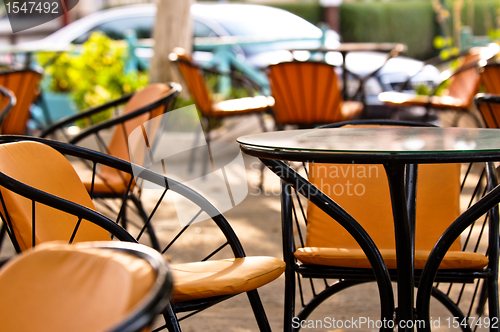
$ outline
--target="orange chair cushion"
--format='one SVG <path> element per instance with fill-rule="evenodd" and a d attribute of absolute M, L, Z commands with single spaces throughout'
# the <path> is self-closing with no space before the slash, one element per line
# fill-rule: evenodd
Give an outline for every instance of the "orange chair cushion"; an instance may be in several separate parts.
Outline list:
<path fill-rule="evenodd" d="M 340 121 L 347 121 L 355 118 L 361 114 L 363 110 L 363 105 L 361 102 L 351 101 L 345 101 L 341 103 L 340 116 Z"/>
<path fill-rule="evenodd" d="M 202 114 L 206 116 L 211 115 L 212 105 L 212 100 L 209 89 L 205 81 L 205 78 L 201 69 L 195 65 L 191 56 L 183 48 L 177 47 L 174 50 L 173 55 L 175 55 L 175 62 L 188 87 L 190 93 L 194 99 L 197 106 Z"/>
<path fill-rule="evenodd" d="M 0 85 L 12 91 L 16 97 L 16 104 L 10 111 L 2 123 L 0 130 L 1 134 L 15 134 L 17 135 L 26 133 L 27 123 L 30 116 L 29 108 L 38 96 L 40 91 L 38 85 L 41 79 L 42 75 L 38 72 L 31 70 L 26 70 L 22 71 L 19 71 L 0 73 Z"/>
<path fill-rule="evenodd" d="M 498 104 L 490 102 L 483 102 L 478 105 L 479 111 L 480 111 L 482 115 L 487 128 L 496 128 L 496 129 L 500 128 L 500 104 Z"/>
<path fill-rule="evenodd" d="M 492 63 L 483 67 L 480 75 L 481 77 L 481 81 L 484 85 L 487 93 L 492 94 L 500 94 L 500 64 L 496 63 Z"/>
<path fill-rule="evenodd" d="M 178 264 L 171 264 L 174 278 L 173 302 L 180 302 L 216 296 L 236 294 L 256 289 L 274 280 L 280 276 L 285 269 L 285 264 L 282 260 L 272 257 L 264 257 L 257 256 L 251 257 L 217 260 L 212 261 Z"/>
<path fill-rule="evenodd" d="M 274 100 L 272 97 L 260 96 L 255 97 L 249 97 L 230 100 L 223 101 L 212 105 L 210 116 L 220 117 L 234 115 L 240 115 L 260 112 L 264 112 L 274 105 Z"/>
<path fill-rule="evenodd" d="M 8 331 L 29 332 L 34 331 L 45 332 L 63 331 L 82 332 L 107 330 L 124 318 L 144 297 L 155 282 L 155 272 L 147 261 L 134 256 L 113 250 L 108 250 L 89 248 L 81 249 L 77 244 L 72 246 L 49 243 L 43 244 L 12 259 L 0 270 L 0 320 L 2 324 L 2 330 Z"/>
<path fill-rule="evenodd" d="M 333 266 L 351 268 L 372 268 L 362 249 L 328 248 L 306 247 L 297 249 L 295 256 L 299 261 L 305 264 Z M 488 265 L 488 258 L 483 255 L 471 252 L 453 251 L 449 251 L 445 256 L 439 268 L 442 269 L 482 269 Z M 381 254 L 388 269 L 397 269 L 396 257 L 396 253 L 394 249 L 380 249 Z M 426 261 L 430 252 L 426 250 L 415 250 L 415 269 L 423 269 Z"/>
<path fill-rule="evenodd" d="M 412 106 L 416 106 L 429 107 L 439 109 L 456 109 L 460 110 L 464 109 L 468 109 L 470 105 L 470 101 L 459 98 L 455 98 L 451 96 L 434 96 L 416 95 L 408 93 L 392 92 L 383 92 L 378 95 L 379 100 L 389 105 L 405 107 Z"/>
<path fill-rule="evenodd" d="M 0 145 L 0 171 L 19 181 L 41 190 L 95 210 L 94 206 L 84 186 L 81 182 L 77 174 L 67 159 L 53 148 L 37 142 L 20 142 Z M 69 240 L 78 221 L 77 217 L 38 203 L 35 208 L 36 243 L 58 240 Z M 32 247 L 32 201 L 16 194 L 0 186 L 1 192 L 11 220 L 14 233 L 22 250 Z M 111 240 L 108 232 L 93 223 L 83 220 L 74 239 L 74 242 Z M 0 211 L 5 212 L 0 204 Z"/>
<path fill-rule="evenodd" d="M 360 114 L 363 108 L 362 103 L 352 102 L 343 102 L 338 77 L 334 66 L 320 62 L 285 62 L 272 65 L 268 68 L 268 75 L 272 94 L 275 99 L 275 104 L 273 108 L 275 119 L 278 124 L 316 125 L 349 120 Z"/>
<path fill-rule="evenodd" d="M 108 147 L 108 153 L 113 156 L 130 162 L 128 139 L 133 130 L 149 120 L 164 113 L 164 105 L 149 112 L 144 113 L 125 122 L 116 127 Z M 103 166 L 100 170 L 94 186 L 94 192 L 105 193 L 124 193 L 130 180 L 130 175 L 105 166 Z M 127 104 L 122 114 L 127 114 L 151 104 L 164 97 L 172 91 L 168 85 L 161 83 L 149 85 L 142 90 L 135 93 Z M 159 122 L 155 122 L 156 127 L 148 129 L 148 137 L 154 137 Z M 91 179 L 84 179 L 84 184 L 88 190 L 91 186 Z M 136 155 L 134 160 L 142 160 L 141 156 Z"/>
<path fill-rule="evenodd" d="M 383 165 L 359 165 L 311 164 L 309 174 L 311 182 L 335 201 L 360 223 L 372 238 L 379 249 L 395 249 L 394 232 L 394 224 L 388 184 Z M 438 165 L 419 165 L 418 172 L 417 191 L 416 232 L 415 237 L 417 250 L 431 250 L 444 230 L 460 215 L 459 199 L 460 195 L 460 164 L 440 164 Z M 356 249 L 361 249 L 346 230 L 312 203 L 307 208 L 308 221 L 306 243 L 306 247 L 322 247 Z M 452 251 L 461 251 L 458 240 L 452 247 Z"/>

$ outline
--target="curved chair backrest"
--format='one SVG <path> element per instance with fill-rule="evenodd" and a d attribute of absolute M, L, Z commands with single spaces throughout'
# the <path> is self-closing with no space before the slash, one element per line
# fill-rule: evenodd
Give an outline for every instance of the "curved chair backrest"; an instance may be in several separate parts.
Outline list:
<path fill-rule="evenodd" d="M 17 101 L 17 100 L 13 92 L 8 89 L 4 87 L 0 86 L 0 103 L 1 107 L 0 112 L 0 123 L 4 122 L 3 121 L 7 116 L 12 108 L 16 105 Z"/>
<path fill-rule="evenodd" d="M 275 104 L 273 108 L 275 119 L 278 124 L 289 124 L 310 125 L 331 123 L 340 121 L 340 113 L 342 102 L 342 97 L 338 82 L 338 78 L 333 66 L 325 63 L 315 62 L 285 62 L 272 65 L 268 68 L 268 75 L 272 94 L 275 100 Z"/>
<path fill-rule="evenodd" d="M 154 253 L 140 245 L 102 242 L 72 245 L 57 243 L 43 244 L 12 259 L 0 271 L 0 291 L 2 295 L 0 302 L 0 318 L 3 330 L 24 332 L 33 331 L 71 331 L 76 332 L 123 331 L 122 322 L 130 317 L 134 311 L 144 306 L 144 302 L 148 302 L 150 311 L 155 311 L 156 302 L 162 302 L 163 307 L 170 293 L 171 281 L 166 269 L 166 265 L 159 253 Z M 142 331 L 149 325 L 155 314 L 145 313 L 141 317 L 137 317 L 132 323 L 139 325 L 135 328 L 128 327 L 127 331 Z M 161 289 L 165 293 L 159 296 L 150 296 Z M 164 283 L 170 283 L 165 288 Z"/>
<path fill-rule="evenodd" d="M 487 128 L 500 128 L 500 96 L 496 94 L 478 94 L 475 98 L 475 103 L 477 108 L 480 112 Z"/>
<path fill-rule="evenodd" d="M 312 164 L 309 173 L 311 182 L 331 197 L 357 220 L 372 238 L 379 249 L 395 249 L 394 234 L 394 224 L 388 184 L 383 165 Z M 460 164 L 441 164 L 439 165 L 420 165 L 418 172 L 417 205 L 416 217 L 417 221 L 415 238 L 416 250 L 431 250 L 441 235 L 460 213 Z M 340 224 L 331 221 L 327 215 L 313 204 L 309 204 L 306 246 L 311 247 L 332 247 L 352 249 L 360 249 L 359 245 Z M 460 243 L 455 243 L 451 250 L 460 251 Z"/>
<path fill-rule="evenodd" d="M 480 49 L 472 49 L 469 53 L 465 55 L 463 62 L 458 70 L 450 79 L 450 84 L 447 89 L 443 94 L 455 98 L 462 100 L 466 108 L 470 108 L 472 105 L 474 96 L 478 91 L 480 84 L 480 76 L 477 70 L 477 64 L 482 58 Z"/>
<path fill-rule="evenodd" d="M 95 210 L 94 206 L 84 185 L 68 160 L 61 154 L 52 148 L 43 144 L 35 142 L 18 142 L 0 145 L 0 171 L 15 179 L 38 189 L 59 197 L 63 197 L 76 203 Z M 43 205 L 33 205 L 32 201 L 16 194 L 0 186 L 1 201 L 0 210 L 4 216 L 9 216 L 6 221 L 12 230 L 21 250 L 25 250 L 39 243 L 63 239 L 70 239 L 79 220 L 76 217 Z M 81 224 L 75 237 L 74 242 L 110 240 L 110 236 L 104 229 L 84 220 Z M 34 213 L 37 232 L 34 240 L 32 218 Z M 4 213 L 6 208 L 9 213 Z"/>
<path fill-rule="evenodd" d="M 107 153 L 115 157 L 128 161 L 130 161 L 128 138 L 132 131 L 147 121 L 168 111 L 169 105 L 164 104 L 156 108 L 117 125 L 113 133 L 111 140 L 109 144 Z M 149 85 L 142 90 L 134 94 L 127 104 L 122 114 L 125 115 L 140 109 L 149 105 L 172 94 L 178 92 L 167 84 L 159 83 Z M 130 176 L 109 167 L 103 166 L 98 174 L 104 181 L 109 180 L 108 183 L 116 183 L 116 177 L 121 178 L 125 187 L 130 180 Z M 156 130 L 158 129 L 158 123 L 153 127 L 147 127 L 147 133 L 148 137 L 155 137 Z M 138 161 L 140 156 L 135 156 Z"/>
<path fill-rule="evenodd" d="M 180 72 L 187 84 L 190 92 L 200 112 L 204 115 L 210 115 L 212 107 L 212 99 L 202 71 L 199 67 L 195 65 L 190 55 L 189 56 L 183 48 L 175 48 L 173 52 L 170 56 L 171 61 L 175 62 L 178 67 Z"/>
<path fill-rule="evenodd" d="M 2 134 L 23 134 L 26 132 L 27 122 L 30 116 L 29 109 L 30 105 L 35 101 L 39 94 L 39 90 L 38 85 L 42 77 L 41 73 L 34 70 L 26 69 L 28 70 L 16 71 L 12 71 L 0 73 L 0 85 L 12 91 L 17 98 L 17 102 L 6 117 L 1 124 L 0 130 Z"/>
<path fill-rule="evenodd" d="M 395 249 L 394 234 L 394 224 L 388 183 L 383 165 L 315 164 L 311 164 L 309 174 L 310 181 L 332 198 L 356 219 L 372 238 L 379 249 Z M 460 172 L 460 164 L 435 164 L 431 165 L 419 165 L 418 173 L 415 242 L 416 250 L 423 250 L 430 251 L 441 235 L 446 229 L 460 214 L 460 193 L 461 189 Z M 358 244 L 341 225 L 333 221 L 321 210 L 313 204 L 309 204 L 307 211 L 307 228 L 306 247 L 321 247 L 355 249 L 360 249 Z M 462 251 L 458 241 L 453 244 L 451 251 Z"/>
<path fill-rule="evenodd" d="M 480 68 L 480 72 L 481 80 L 482 84 L 484 84 L 487 93 L 492 94 L 500 95 L 500 64 L 496 62 L 491 62 Z"/>

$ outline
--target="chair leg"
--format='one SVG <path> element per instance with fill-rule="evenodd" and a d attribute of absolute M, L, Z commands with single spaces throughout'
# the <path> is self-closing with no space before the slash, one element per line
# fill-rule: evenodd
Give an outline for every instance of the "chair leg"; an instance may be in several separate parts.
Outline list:
<path fill-rule="evenodd" d="M 181 332 L 181 329 L 176 315 L 171 306 L 171 304 L 168 304 L 168 305 L 164 311 L 163 314 L 165 321 L 165 326 L 168 330 L 170 332 Z"/>
<path fill-rule="evenodd" d="M 207 126 L 205 138 L 206 139 L 207 147 L 205 155 L 202 162 L 203 162 L 202 171 L 201 175 L 204 176 L 208 174 L 207 170 L 208 164 L 213 165 L 213 161 L 212 159 L 210 143 L 211 143 L 210 136 L 211 127 L 210 123 L 210 119 L 207 119 Z"/>
<path fill-rule="evenodd" d="M 260 330 L 262 332 L 266 331 L 270 332 L 271 330 L 270 326 L 257 290 L 253 290 L 246 293 L 249 299 L 252 309 Z"/>
<path fill-rule="evenodd" d="M 134 195 L 130 195 L 130 199 L 131 199 L 138 210 L 138 211 L 146 226 L 146 229 L 149 235 L 151 242 L 152 247 L 157 250 L 161 251 L 160 245 L 155 233 L 153 227 L 149 221 L 148 223 L 149 219 L 148 216 L 145 211 L 140 200 Z"/>
<path fill-rule="evenodd" d="M 493 277 L 489 277 L 487 282 L 488 296 L 488 304 L 489 314 L 490 320 L 495 317 L 497 318 L 497 324 L 492 327 L 490 327 L 490 331 L 497 332 L 499 331 L 498 322 L 498 318 L 500 317 L 499 308 L 499 303 L 498 274 L 493 272 Z"/>
<path fill-rule="evenodd" d="M 201 135 L 202 135 L 203 129 L 199 130 L 201 131 L 196 132 L 192 150 L 191 151 L 190 159 L 188 167 L 189 174 L 190 173 L 193 171 L 196 157 L 196 148 Z"/>
<path fill-rule="evenodd" d="M 478 303 L 476 310 L 476 314 L 481 315 L 484 313 L 484 308 L 486 304 L 488 297 L 488 293 L 487 282 L 485 281 L 483 281 L 483 283 L 481 287 Z"/>
<path fill-rule="evenodd" d="M 264 118 L 264 114 L 260 113 L 258 115 L 259 122 L 263 132 L 267 132 L 267 129 L 265 125 Z"/>
<path fill-rule="evenodd" d="M 3 221 L 2 226 L 0 230 L 0 250 L 1 250 L 5 236 L 6 236 L 7 230 L 5 222 L 4 223 Z"/>

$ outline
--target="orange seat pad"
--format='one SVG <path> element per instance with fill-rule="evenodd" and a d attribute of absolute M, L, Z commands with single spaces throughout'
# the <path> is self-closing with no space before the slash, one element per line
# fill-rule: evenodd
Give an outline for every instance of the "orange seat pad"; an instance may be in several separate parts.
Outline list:
<path fill-rule="evenodd" d="M 174 278 L 173 302 L 180 302 L 216 296 L 236 294 L 249 291 L 262 286 L 278 278 L 285 271 L 285 263 L 278 258 L 270 257 L 253 256 L 249 257 L 228 259 L 200 262 L 177 264 L 171 264 Z"/>
<path fill-rule="evenodd" d="M 324 248 L 307 247 L 299 248 L 295 253 L 295 257 L 301 262 L 305 264 L 333 266 L 351 268 L 372 268 L 364 252 L 360 249 Z M 488 258 L 483 255 L 471 252 L 453 251 L 449 251 L 445 256 L 439 268 L 442 269 L 482 269 L 488 265 Z M 396 251 L 393 249 L 381 249 L 380 252 L 388 269 L 397 269 L 396 256 Z M 426 261 L 430 252 L 425 250 L 415 250 L 415 269 L 423 269 Z"/>

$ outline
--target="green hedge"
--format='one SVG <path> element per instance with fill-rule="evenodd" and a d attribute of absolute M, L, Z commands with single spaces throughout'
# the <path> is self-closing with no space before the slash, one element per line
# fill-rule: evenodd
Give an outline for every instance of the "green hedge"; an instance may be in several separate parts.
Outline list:
<path fill-rule="evenodd" d="M 430 1 L 396 1 L 392 2 L 359 2 L 343 3 L 340 8 L 341 22 L 341 34 L 345 42 L 398 42 L 408 44 L 408 51 L 405 55 L 419 59 L 427 59 L 437 54 L 437 52 L 432 45 L 433 39 L 437 32 L 437 24 L 435 20 L 435 15 Z"/>
<path fill-rule="evenodd" d="M 470 22 L 469 5 L 467 1 L 464 1 L 464 7 L 462 11 L 462 24 L 472 26 L 473 28 L 474 35 L 488 35 L 489 32 L 497 28 L 496 19 L 497 14 L 499 14 L 500 4 L 499 0 L 474 0 L 474 15 L 473 22 Z M 450 4 L 448 8 L 452 8 Z"/>
<path fill-rule="evenodd" d="M 323 13 L 324 9 L 320 6 L 319 2 L 296 2 L 294 3 L 264 3 L 267 5 L 274 7 L 283 9 L 303 18 L 308 21 L 316 25 L 323 20 Z"/>

